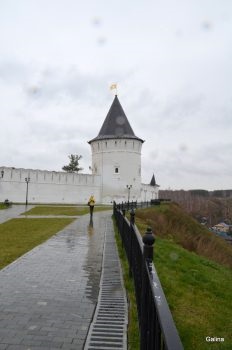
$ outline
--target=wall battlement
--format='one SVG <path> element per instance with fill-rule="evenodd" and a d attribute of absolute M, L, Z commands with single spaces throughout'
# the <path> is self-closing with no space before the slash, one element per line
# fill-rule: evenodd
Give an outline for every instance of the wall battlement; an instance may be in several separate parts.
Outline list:
<path fill-rule="evenodd" d="M 25 178 L 30 178 L 30 183 L 43 183 L 52 184 L 87 185 L 96 185 L 96 186 L 100 184 L 100 176 L 97 175 L 87 174 L 68 173 L 44 170 L 37 170 L 20 168 L 2 167 L 1 166 L 0 171 L 4 171 L 4 175 L 1 181 L 4 182 L 10 181 L 11 182 L 21 182 L 25 183 Z"/>
<path fill-rule="evenodd" d="M 0 181 L 0 201 L 3 202 L 6 198 L 13 202 L 18 202 L 20 203 L 25 202 L 26 184 L 25 178 L 30 178 L 30 181 L 28 185 L 28 202 L 33 203 L 74 203 L 72 204 L 82 203 L 86 204 L 90 195 L 94 194 L 97 202 L 100 202 L 100 188 L 101 178 L 99 175 L 83 174 L 70 173 L 42 170 L 38 170 L 18 168 L 1 167 L 0 172 L 3 170 L 4 174 Z"/>

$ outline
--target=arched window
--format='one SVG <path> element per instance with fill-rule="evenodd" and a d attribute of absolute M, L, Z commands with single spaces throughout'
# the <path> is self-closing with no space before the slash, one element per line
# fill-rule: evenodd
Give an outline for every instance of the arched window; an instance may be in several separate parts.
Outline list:
<path fill-rule="evenodd" d="M 114 172 L 115 174 L 119 174 L 119 166 L 115 166 L 114 168 Z"/>

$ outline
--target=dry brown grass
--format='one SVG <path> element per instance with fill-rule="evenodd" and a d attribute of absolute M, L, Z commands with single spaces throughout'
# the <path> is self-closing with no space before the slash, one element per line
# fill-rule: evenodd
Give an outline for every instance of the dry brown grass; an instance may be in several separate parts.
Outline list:
<path fill-rule="evenodd" d="M 196 252 L 198 254 L 208 258 L 226 266 L 232 268 L 232 246 L 230 245 L 221 238 L 216 236 L 207 229 L 201 225 L 181 209 L 178 205 L 173 203 L 169 204 L 164 204 L 160 206 L 139 210 L 138 209 L 135 216 L 139 219 L 139 223 L 142 223 L 151 226 L 152 229 L 158 236 L 168 238 L 179 244 L 187 250 Z"/>

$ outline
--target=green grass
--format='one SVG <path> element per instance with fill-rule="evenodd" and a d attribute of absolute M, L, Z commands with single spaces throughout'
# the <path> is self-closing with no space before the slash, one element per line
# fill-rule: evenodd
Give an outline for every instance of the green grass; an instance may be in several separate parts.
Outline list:
<path fill-rule="evenodd" d="M 0 203 L 0 210 L 5 209 L 9 208 L 3 203 Z"/>
<path fill-rule="evenodd" d="M 127 293 L 127 297 L 129 305 L 128 314 L 128 350 L 140 350 L 139 332 L 138 321 L 137 310 L 133 280 L 129 275 L 129 267 L 124 249 L 122 247 L 121 239 L 118 233 L 116 226 L 114 225 L 116 242 L 121 263 L 125 288 Z"/>
<path fill-rule="evenodd" d="M 227 266 L 231 266 L 231 246 L 214 236 L 185 213 L 177 206 L 170 204 L 167 204 L 155 207 L 136 211 L 136 223 L 141 233 L 145 233 L 147 225 L 151 226 L 156 235 L 154 254 L 154 263 L 178 330 L 185 350 L 225 349 L 232 349 L 232 305 L 231 301 L 232 289 L 232 270 Z M 207 343 L 205 339 L 207 336 L 225 338 L 224 343 Z"/>
<path fill-rule="evenodd" d="M 72 222 L 74 220 L 66 218 L 60 219 L 49 218 L 47 219 L 13 219 L 1 224 L 0 227 L 0 269 L 17 259 L 19 257 L 46 240 Z"/>
<path fill-rule="evenodd" d="M 140 209 L 136 211 L 136 222 L 141 222 L 152 227 L 153 232 L 160 237 L 169 239 L 180 245 L 187 250 L 196 252 L 199 255 L 203 256 L 227 267 L 232 268 L 232 246 L 200 224 L 177 205 L 173 203 L 168 204 L 162 204 L 162 205 L 144 209 Z"/>
<path fill-rule="evenodd" d="M 231 301 L 232 289 L 232 270 L 213 262 L 194 253 L 188 251 L 174 243 L 165 239 L 161 239 L 157 238 L 155 246 L 154 262 L 163 288 L 185 349 L 185 350 L 192 349 L 205 350 L 209 345 L 211 349 L 232 349 L 232 305 Z M 208 344 L 205 340 L 206 336 L 224 337 L 225 343 Z"/>
<path fill-rule="evenodd" d="M 44 206 L 40 205 L 42 206 L 37 206 L 26 212 L 21 215 L 58 215 L 77 216 L 87 214 L 89 213 L 89 207 L 87 206 L 72 206 L 74 207 L 68 206 Z M 94 212 L 108 210 L 112 210 L 112 207 L 106 206 L 95 206 L 94 211 Z"/>

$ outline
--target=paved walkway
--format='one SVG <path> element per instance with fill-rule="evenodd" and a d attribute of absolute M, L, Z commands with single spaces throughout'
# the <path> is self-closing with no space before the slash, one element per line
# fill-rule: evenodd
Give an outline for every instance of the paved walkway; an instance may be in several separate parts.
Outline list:
<path fill-rule="evenodd" d="M 12 205 L 12 207 L 5 209 L 0 210 L 0 223 L 2 223 L 16 217 L 22 213 L 23 213 L 33 208 L 35 206 L 33 205 L 27 205 L 29 206 L 23 205 Z"/>
<path fill-rule="evenodd" d="M 99 292 L 99 285 L 101 274 L 104 237 L 108 225 L 112 226 L 111 211 L 94 213 L 93 227 L 89 221 L 89 215 L 82 216 L 43 244 L 37 247 L 0 271 L 0 350 L 56 350 L 60 349 L 67 350 L 82 349 L 94 314 Z"/>

